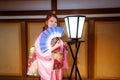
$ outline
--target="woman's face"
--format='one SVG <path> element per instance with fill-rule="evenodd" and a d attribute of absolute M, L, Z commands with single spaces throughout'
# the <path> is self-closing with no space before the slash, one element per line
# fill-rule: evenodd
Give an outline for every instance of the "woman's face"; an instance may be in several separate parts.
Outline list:
<path fill-rule="evenodd" d="M 49 26 L 47 27 L 57 26 L 57 19 L 55 17 L 52 17 L 45 23 Z"/>

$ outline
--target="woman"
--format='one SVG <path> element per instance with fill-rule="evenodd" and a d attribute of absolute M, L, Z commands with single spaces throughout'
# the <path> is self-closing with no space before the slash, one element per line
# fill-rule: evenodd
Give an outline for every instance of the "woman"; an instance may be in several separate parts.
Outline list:
<path fill-rule="evenodd" d="M 60 38 L 56 38 L 58 37 L 52 39 L 51 44 L 51 48 L 46 51 L 43 53 L 41 52 L 39 44 L 39 40 L 41 37 L 42 33 L 42 31 L 36 40 L 34 45 L 35 47 L 35 49 L 36 57 L 38 65 L 38 72 L 40 76 L 41 80 L 62 80 L 62 70 L 63 68 L 67 68 L 68 67 L 67 60 L 67 54 L 66 45 Z M 57 26 L 58 22 L 57 20 L 57 16 L 53 14 L 51 14 L 46 17 L 45 26 L 43 27 L 43 31 L 50 27 Z"/>

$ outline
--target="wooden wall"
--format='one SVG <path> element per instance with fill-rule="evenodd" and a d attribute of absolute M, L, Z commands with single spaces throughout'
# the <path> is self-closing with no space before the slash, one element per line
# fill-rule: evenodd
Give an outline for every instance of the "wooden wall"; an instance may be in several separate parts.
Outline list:
<path fill-rule="evenodd" d="M 120 32 L 120 17 L 111 17 L 113 18 L 107 17 L 100 18 L 102 17 L 99 18 L 87 18 L 85 24 L 84 28 L 85 27 L 84 31 L 83 38 L 85 41 L 86 42 L 82 43 L 79 51 L 78 58 L 78 62 L 77 60 L 79 71 L 80 69 L 80 73 L 83 79 L 109 79 L 114 79 L 119 80 L 120 78 L 120 69 L 119 71 L 120 64 L 119 60 L 120 54 L 119 56 L 120 50 L 120 40 L 119 36 Z M 0 80 L 37 80 L 40 78 L 38 77 L 30 77 L 26 75 L 27 67 L 27 56 L 29 52 L 29 48 L 33 45 L 35 40 L 39 33 L 41 31 L 44 24 L 44 19 L 42 19 L 36 20 L 38 19 L 30 20 L 24 20 L 20 19 L 15 20 L 9 19 L 11 20 L 0 20 L 0 67 Z M 64 70 L 63 75 L 64 78 L 68 78 L 70 74 L 70 72 L 73 62 L 69 48 L 68 49 L 68 57 L 69 69 Z M 65 29 L 65 24 L 63 19 L 60 19 L 60 26 L 64 27 Z M 66 35 L 62 38 L 65 40 L 66 40 L 67 33 L 64 34 Z M 74 74 L 72 76 L 74 79 Z M 73 49 L 75 48 L 73 47 L 72 47 Z"/>

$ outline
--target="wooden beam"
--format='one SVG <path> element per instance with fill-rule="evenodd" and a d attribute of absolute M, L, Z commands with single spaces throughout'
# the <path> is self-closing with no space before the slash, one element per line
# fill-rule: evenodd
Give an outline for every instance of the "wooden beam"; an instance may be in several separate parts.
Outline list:
<path fill-rule="evenodd" d="M 57 9 L 57 0 L 51 0 L 51 7 L 52 11 L 56 11 Z"/>
<path fill-rule="evenodd" d="M 116 13 L 120 13 L 120 8 L 114 8 L 100 9 L 80 9 L 66 10 L 55 10 L 57 9 L 56 4 L 56 2 L 54 4 L 53 1 L 55 1 L 57 0 L 52 0 L 52 6 L 52 10 L 38 10 L 24 11 L 0 11 L 0 16 L 15 16 L 30 15 L 45 15 L 49 13 L 53 13 L 54 10 L 56 12 L 54 13 L 58 15 L 62 15 L 77 14 L 105 14 L 114 13 L 115 14 Z"/>
<path fill-rule="evenodd" d="M 57 10 L 56 14 L 62 15 L 61 14 L 63 15 L 64 13 L 64 15 L 71 14 L 103 14 L 116 13 L 120 13 L 120 8 L 108 8 L 104 9 L 80 9 L 66 10 Z"/>
<path fill-rule="evenodd" d="M 90 80 L 94 79 L 94 55 L 95 57 L 94 53 L 94 48 L 95 50 L 94 45 L 95 35 L 94 37 L 95 33 L 94 35 L 95 29 L 95 22 L 92 18 L 91 20 L 88 20 L 88 26 L 89 24 L 88 31 L 88 79 L 92 79 Z"/>

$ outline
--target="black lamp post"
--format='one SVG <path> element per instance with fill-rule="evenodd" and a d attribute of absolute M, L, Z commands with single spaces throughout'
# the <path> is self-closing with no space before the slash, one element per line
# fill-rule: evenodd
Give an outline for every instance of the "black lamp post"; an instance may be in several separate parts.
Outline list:
<path fill-rule="evenodd" d="M 71 80 L 72 75 L 74 67 L 75 69 L 75 80 L 77 80 L 77 73 L 78 75 L 80 80 L 82 79 L 77 65 L 77 57 L 79 49 L 81 42 L 84 42 L 84 40 L 78 40 L 83 37 L 82 36 L 84 25 L 85 20 L 86 16 L 82 16 L 78 15 L 79 16 L 67 16 L 64 18 L 66 25 L 68 35 L 68 39 L 69 38 L 72 40 L 68 41 L 68 45 L 70 49 L 71 55 L 72 53 L 72 57 L 74 61 L 74 62 L 72 66 L 72 69 L 70 75 L 69 80 Z M 72 50 L 71 44 L 75 44 L 75 51 L 74 51 Z M 75 52 L 75 56 L 74 53 L 74 52 Z"/>

